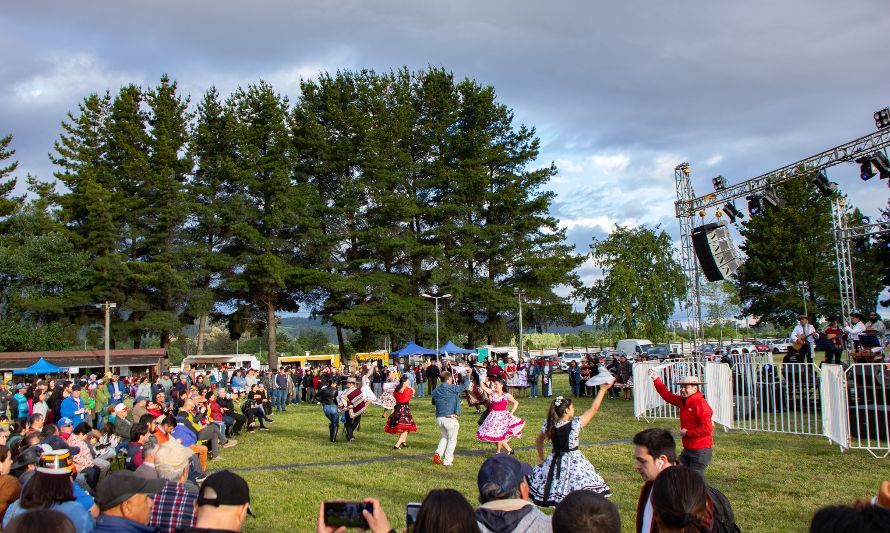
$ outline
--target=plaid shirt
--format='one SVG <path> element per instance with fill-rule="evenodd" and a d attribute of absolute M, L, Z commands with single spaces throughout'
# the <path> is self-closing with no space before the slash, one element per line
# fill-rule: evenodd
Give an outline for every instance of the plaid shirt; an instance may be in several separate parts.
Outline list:
<path fill-rule="evenodd" d="M 192 527 L 196 524 L 196 503 L 197 495 L 190 493 L 183 484 L 167 481 L 164 488 L 154 496 L 151 517 L 148 525 L 157 528 L 159 532 L 166 532 L 173 533 L 177 529 Z"/>

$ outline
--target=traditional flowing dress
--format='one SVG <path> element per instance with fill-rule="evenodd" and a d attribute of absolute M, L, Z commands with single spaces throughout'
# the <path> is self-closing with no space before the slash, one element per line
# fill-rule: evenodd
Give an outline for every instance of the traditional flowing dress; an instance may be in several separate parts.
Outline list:
<path fill-rule="evenodd" d="M 417 428 L 409 407 L 410 400 L 414 392 L 412 388 L 407 387 L 401 392 L 393 392 L 392 395 L 396 402 L 393 409 L 393 412 L 388 419 L 384 429 L 386 433 L 399 434 L 403 432 L 416 432 Z"/>
<path fill-rule="evenodd" d="M 529 387 L 529 382 L 528 382 L 526 366 L 524 363 L 520 363 L 517 367 L 515 382 L 514 387 L 517 388 L 525 388 Z"/>
<path fill-rule="evenodd" d="M 364 398 L 366 402 L 375 403 L 378 399 L 377 395 L 372 390 L 369 377 L 367 375 L 363 375 L 361 379 L 361 391 Z"/>
<path fill-rule="evenodd" d="M 517 365 L 511 362 L 506 365 L 505 370 L 507 378 L 506 379 L 506 383 L 508 387 L 515 387 L 517 379 Z"/>
<path fill-rule="evenodd" d="M 378 399 L 372 403 L 384 408 L 386 410 L 393 410 L 397 402 L 397 401 L 393 394 L 394 391 L 398 385 L 398 383 L 393 382 L 383 383 L 382 392 Z"/>
<path fill-rule="evenodd" d="M 557 422 L 552 442 L 554 448 L 541 465 L 534 468 L 530 486 L 530 496 L 538 506 L 554 506 L 570 493 L 576 490 L 589 490 L 606 497 L 611 496 L 611 490 L 593 466 L 578 448 L 581 425 L 578 416 L 570 420 Z M 546 420 L 540 432 L 546 433 Z"/>
<path fill-rule="evenodd" d="M 477 439 L 481 441 L 492 442 L 503 442 L 515 437 L 521 437 L 525 421 L 511 414 L 507 408 L 508 400 L 513 397 L 509 394 L 491 397 L 491 409 L 484 421 L 477 431 Z"/>

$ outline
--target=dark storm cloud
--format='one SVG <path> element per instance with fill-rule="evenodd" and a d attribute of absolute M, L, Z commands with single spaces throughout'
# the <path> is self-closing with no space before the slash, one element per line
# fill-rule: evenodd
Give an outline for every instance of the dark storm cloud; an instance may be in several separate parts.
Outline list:
<path fill-rule="evenodd" d="M 551 184 L 559 196 L 554 212 L 575 234 L 607 231 L 615 223 L 660 223 L 673 232 L 673 166 L 685 159 L 693 164 L 695 189 L 704 193 L 718 172 L 734 183 L 872 131 L 871 111 L 890 103 L 890 83 L 885 58 L 890 42 L 890 13 L 884 0 L 844 3 L 825 0 L 725 2 L 547 2 L 269 1 L 159 1 L 147 3 L 107 1 L 7 3 L 0 18 L 0 43 L 7 52 L 0 68 L 0 133 L 13 132 L 22 175 L 29 170 L 46 179 L 53 171 L 45 157 L 59 133 L 59 122 L 88 92 L 115 89 L 128 81 L 149 85 L 167 71 L 195 99 L 213 83 L 224 91 L 265 77 L 284 93 L 296 95 L 298 80 L 321 70 L 441 66 L 495 87 L 502 102 L 515 109 L 517 120 L 537 127 L 542 140 L 541 164 L 562 159 L 560 176 Z M 867 213 L 886 203 L 886 191 L 858 181 L 851 167 L 831 172 Z"/>

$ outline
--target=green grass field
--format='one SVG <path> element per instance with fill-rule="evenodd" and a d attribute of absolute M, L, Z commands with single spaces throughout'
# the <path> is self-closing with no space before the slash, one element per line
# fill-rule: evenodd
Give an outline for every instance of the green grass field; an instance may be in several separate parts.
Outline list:
<path fill-rule="evenodd" d="M 495 447 L 475 441 L 476 417 L 465 408 L 457 451 L 471 454 L 457 456 L 451 469 L 435 465 L 430 459 L 439 438 L 429 397 L 413 400 L 412 409 L 420 430 L 409 438 L 409 449 L 393 450 L 394 437 L 383 432 L 382 410 L 375 406 L 366 412 L 355 442 L 328 443 L 327 421 L 318 405 L 289 406 L 287 413 L 276 415 L 271 431 L 241 435 L 238 446 L 223 451 L 223 458 L 210 464 L 211 469 L 231 468 L 239 472 L 250 483 L 255 519 L 247 518 L 246 532 L 289 531 L 314 531 L 320 501 L 329 500 L 354 500 L 369 496 L 380 499 L 394 528 L 403 528 L 405 502 L 421 501 L 429 489 L 449 487 L 462 491 L 474 506 L 477 502 L 475 478 L 480 465 Z M 845 503 L 874 494 L 880 481 L 890 478 L 890 459 L 880 460 L 860 451 L 841 452 L 822 438 L 759 433 L 725 432 L 715 432 L 714 460 L 707 474 L 709 482 L 727 494 L 743 532 L 806 531 L 813 511 L 826 504 Z M 581 448 L 613 490 L 612 500 L 620 509 L 624 531 L 633 531 L 635 507 L 642 480 L 633 468 L 632 443 L 619 442 L 652 425 L 633 419 L 632 401 L 606 400 L 599 414 L 582 433 L 582 441 L 596 443 Z M 524 438 L 511 441 L 519 459 L 536 465 L 534 438 L 546 415 L 549 399 L 521 399 L 517 415 L 527 420 Z M 555 393 L 568 394 L 567 377 L 558 375 Z M 657 424 L 678 432 L 677 420 L 662 420 Z M 587 408 L 590 398 L 580 399 L 580 407 Z"/>

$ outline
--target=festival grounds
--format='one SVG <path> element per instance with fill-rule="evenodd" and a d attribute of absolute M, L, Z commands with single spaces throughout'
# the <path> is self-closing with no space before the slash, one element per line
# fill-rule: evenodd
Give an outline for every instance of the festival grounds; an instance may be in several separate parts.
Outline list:
<path fill-rule="evenodd" d="M 357 500 L 368 496 L 380 499 L 393 527 L 400 532 L 404 526 L 405 502 L 421 501 L 429 489 L 447 487 L 458 489 L 477 506 L 476 474 L 483 460 L 493 453 L 494 446 L 475 441 L 476 417 L 465 404 L 454 467 L 436 466 L 430 458 L 440 437 L 429 396 L 413 399 L 411 405 L 419 430 L 408 438 L 409 448 L 396 451 L 391 447 L 396 438 L 383 432 L 382 408 L 374 406 L 365 413 L 355 442 L 340 441 L 329 443 L 327 422 L 319 405 L 292 405 L 285 414 L 276 414 L 271 431 L 243 434 L 237 447 L 226 449 L 223 458 L 210 464 L 209 469 L 233 469 L 249 481 L 255 518 L 247 518 L 245 532 L 314 531 L 321 500 Z M 823 506 L 872 496 L 890 468 L 889 464 L 862 451 L 841 452 L 824 438 L 756 432 L 725 431 L 715 425 L 714 461 L 707 471 L 707 480 L 725 493 L 733 505 L 738 525 L 747 532 L 806 531 L 814 511 Z M 679 431 L 678 420 L 659 420 L 651 424 L 633 417 L 633 401 L 606 399 L 599 414 L 582 433 L 582 450 L 613 490 L 612 500 L 621 511 L 622 531 L 633 531 L 636 502 L 642 482 L 633 465 L 631 437 L 638 431 L 656 425 Z M 523 438 L 511 442 L 520 460 L 537 465 L 534 442 L 552 398 L 521 398 L 517 415 L 527 420 Z M 555 378 L 554 395 L 570 395 L 567 377 L 561 373 Z M 586 408 L 592 399 L 582 398 L 575 404 Z"/>

